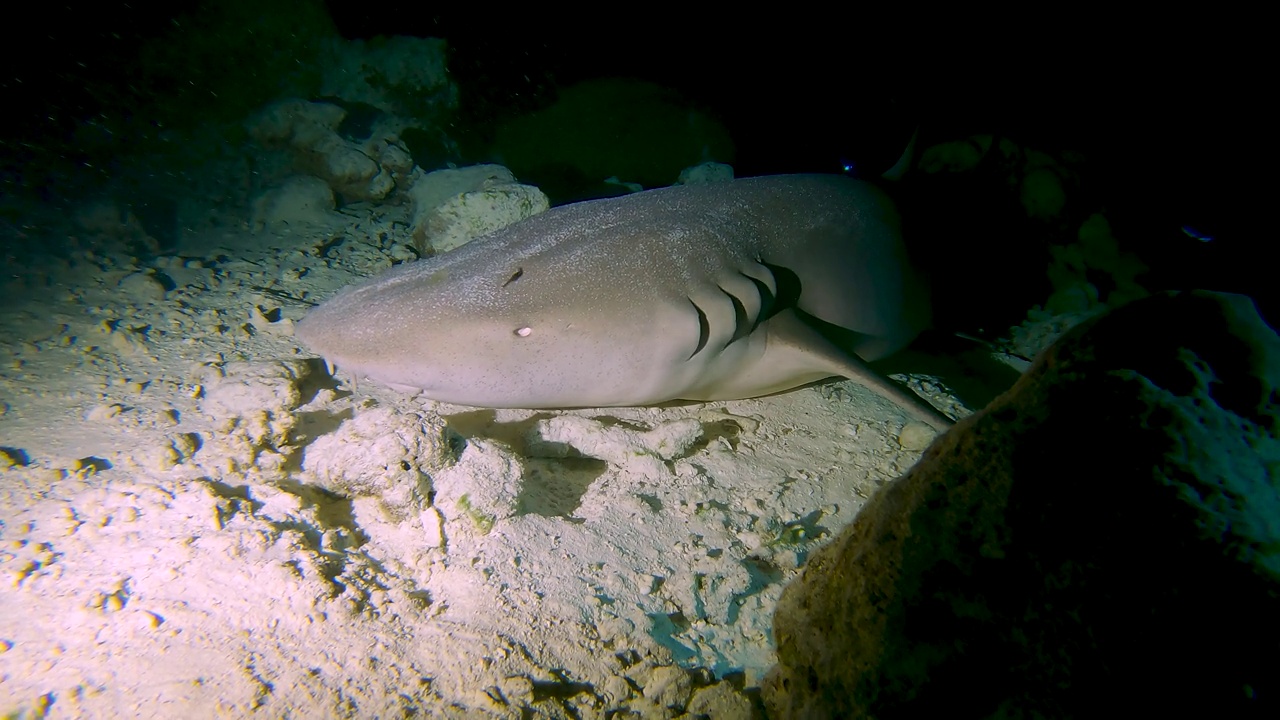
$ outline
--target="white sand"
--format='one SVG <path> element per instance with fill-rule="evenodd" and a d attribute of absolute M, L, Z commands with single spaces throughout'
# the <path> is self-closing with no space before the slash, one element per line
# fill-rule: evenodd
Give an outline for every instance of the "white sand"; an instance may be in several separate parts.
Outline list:
<path fill-rule="evenodd" d="M 404 230 L 389 218 L 358 211 L 290 234 L 257 234 L 238 226 L 193 238 L 174 254 L 137 262 L 119 250 L 84 251 L 29 267 L 5 285 L 0 333 L 0 443 L 13 465 L 0 473 L 0 712 L 37 717 L 340 717 L 597 717 L 626 708 L 640 717 L 749 717 L 752 689 L 774 661 L 769 629 L 776 598 L 810 551 L 852 518 L 870 492 L 911 465 L 932 434 L 874 394 L 846 381 L 760 399 L 669 407 L 545 412 L 480 410 L 439 404 L 345 377 L 335 389 L 292 339 L 290 323 L 306 309 L 253 288 L 268 288 L 315 299 L 406 256 Z M 151 272 L 163 273 L 177 286 L 167 292 Z M 69 232 L 55 223 L 31 232 Z"/>

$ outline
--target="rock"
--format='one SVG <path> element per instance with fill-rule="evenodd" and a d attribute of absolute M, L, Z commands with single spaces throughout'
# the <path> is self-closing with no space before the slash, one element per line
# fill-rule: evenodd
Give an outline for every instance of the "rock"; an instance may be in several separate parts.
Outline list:
<path fill-rule="evenodd" d="M 286 99 L 268 105 L 247 122 L 247 129 L 254 139 L 263 145 L 272 146 L 284 144 L 305 146 L 313 144 L 336 132 L 346 113 L 342 108 L 330 103 L 315 103 L 300 99 Z"/>
<path fill-rule="evenodd" d="M 914 452 L 923 452 L 937 435 L 937 431 L 928 425 L 915 421 L 911 421 L 904 426 L 897 439 L 900 446 L 907 450 Z"/>
<path fill-rule="evenodd" d="M 695 691 L 686 709 L 688 715 L 694 718 L 712 720 L 750 720 L 756 716 L 750 700 L 725 680 Z"/>
<path fill-rule="evenodd" d="M 1020 199 L 1029 217 L 1048 220 L 1058 218 L 1066 204 L 1066 195 L 1059 176 L 1048 168 L 1040 168 L 1030 172 L 1022 178 Z"/>
<path fill-rule="evenodd" d="M 507 166 L 526 181 L 533 181 L 559 200 L 554 182 L 591 185 L 614 175 L 647 188 L 666 186 L 687 166 L 707 161 L 732 162 L 735 147 L 729 133 L 716 119 L 702 112 L 670 89 L 642 81 L 618 78 L 593 79 L 560 89 L 554 105 L 511 119 L 496 128 L 495 147 Z"/>
<path fill-rule="evenodd" d="M 408 149 L 396 144 L 389 144 L 382 148 L 378 162 L 385 169 L 398 178 L 407 178 L 414 166 L 413 158 Z"/>
<path fill-rule="evenodd" d="M 379 200 L 385 197 L 394 189 L 394 182 L 390 173 L 383 170 L 368 150 L 335 134 L 314 145 L 299 149 L 303 152 L 299 164 L 301 168 L 322 178 L 346 201 Z"/>
<path fill-rule="evenodd" d="M 130 458 L 136 466 L 158 473 L 167 471 L 182 463 L 182 457 L 170 441 L 165 440 L 144 445 L 131 451 Z"/>
<path fill-rule="evenodd" d="M 430 505 L 431 474 L 455 462 L 455 453 L 451 446 L 451 435 L 437 415 L 402 411 L 393 407 L 360 408 L 353 417 L 347 419 L 333 432 L 322 435 L 307 445 L 303 468 L 310 473 L 316 484 L 330 491 L 347 496 L 376 496 L 391 514 L 398 517 L 419 513 Z"/>
<path fill-rule="evenodd" d="M 422 256 L 451 250 L 477 237 L 548 209 L 549 201 L 541 191 L 534 187 L 517 183 L 514 175 L 505 167 L 493 163 L 459 168 L 451 168 L 418 175 L 407 191 L 411 205 L 411 224 L 415 247 Z"/>
<path fill-rule="evenodd" d="M 269 311 L 264 313 L 262 308 L 257 305 L 252 305 L 249 312 L 249 322 L 257 331 L 290 338 L 294 333 L 294 324 L 292 319 L 284 317 L 277 311 L 273 312 Z"/>
<path fill-rule="evenodd" d="M 991 135 L 982 134 L 973 136 L 965 140 L 945 142 L 928 148 L 923 151 L 917 166 L 923 173 L 958 172 L 967 172 L 973 170 L 984 160 L 996 141 Z M 1013 142 L 1007 139 L 1002 139 L 996 144 L 998 153 L 1004 158 L 1010 158 L 1016 155 L 1018 148 Z"/>
<path fill-rule="evenodd" d="M 336 204 L 332 189 L 324 180 L 310 176 L 295 176 L 290 178 L 281 186 L 267 190 L 254 202 L 254 228 L 268 228 L 324 226 L 334 221 Z"/>
<path fill-rule="evenodd" d="M 703 437 L 704 431 L 702 423 L 695 419 L 687 418 L 662 423 L 648 430 L 637 430 L 619 425 L 607 426 L 597 420 L 569 415 L 559 415 L 536 423 L 526 441 L 531 450 L 548 457 L 564 456 L 568 447 L 586 456 L 595 457 L 617 465 L 625 465 L 632 457 L 651 456 L 666 461 L 684 456 L 695 443 Z"/>
<path fill-rule="evenodd" d="M 464 525 L 486 535 L 498 522 L 516 515 L 527 472 L 523 459 L 510 448 L 498 442 L 478 439 L 470 439 L 454 464 L 435 473 L 432 478 L 436 506 L 447 520 L 465 519 Z"/>
<path fill-rule="evenodd" d="M 339 97 L 346 101 L 366 103 L 385 112 L 409 117 L 426 119 L 456 105 L 457 93 L 447 70 L 447 43 L 442 39 L 402 36 L 380 37 L 373 41 L 355 40 L 331 41 L 325 49 L 327 60 L 323 67 L 321 95 Z"/>
<path fill-rule="evenodd" d="M 166 295 L 166 290 L 162 282 L 157 278 L 153 272 L 137 272 L 128 275 L 121 279 L 118 285 L 121 292 L 132 302 L 151 303 L 163 301 Z"/>
<path fill-rule="evenodd" d="M 231 362 L 221 369 L 212 368 L 204 385 L 204 396 L 200 406 L 203 412 L 215 416 L 237 415 L 264 409 L 283 412 L 292 411 L 303 402 L 303 385 L 314 369 L 313 364 L 303 360 L 281 360 L 257 362 Z"/>
<path fill-rule="evenodd" d="M 542 457 L 566 457 L 571 450 L 587 457 L 594 457 L 631 472 L 657 480 L 670 477 L 671 472 L 666 463 L 682 456 L 704 435 L 703 423 L 691 418 L 671 421 L 643 431 L 621 426 L 607 426 L 597 420 L 569 415 L 562 415 L 538 421 L 526 438 L 526 448 Z"/>
<path fill-rule="evenodd" d="M 1150 271 L 1135 254 L 1121 250 L 1119 242 L 1112 234 L 1110 224 L 1102 214 L 1095 213 L 1084 220 L 1078 229 L 1076 241 L 1068 244 L 1050 246 L 1051 263 L 1047 273 L 1055 290 L 1045 304 L 1047 310 L 1063 313 L 1088 311 L 1104 302 L 1111 306 L 1118 306 L 1147 294 L 1137 279 Z"/>
<path fill-rule="evenodd" d="M 692 692 L 692 679 L 687 671 L 682 668 L 674 666 L 655 667 L 645 682 L 643 692 L 645 698 L 659 708 L 667 708 L 681 712 L 688 705 Z"/>
<path fill-rule="evenodd" d="M 763 697 L 774 718 L 905 717 L 1280 716 L 1280 491 L 1277 487 L 1280 419 L 1280 341 L 1244 296 L 1189 291 L 1141 300 L 1075 328 L 1041 356 L 1014 388 L 936 441 L 919 464 L 870 500 L 853 524 L 811 558 L 800 579 L 785 590 L 774 618 L 779 662 L 766 679 Z"/>
<path fill-rule="evenodd" d="M 415 223 L 414 233 L 416 248 L 424 255 L 450 251 L 488 233 L 545 211 L 551 207 L 548 198 L 536 187 L 518 184 L 507 184 L 464 193 L 450 198 L 420 219 L 421 224 Z"/>
<path fill-rule="evenodd" d="M 467 192 L 516 182 L 515 176 L 505 167 L 495 164 L 482 164 L 457 168 L 447 168 L 419 175 L 407 191 L 412 207 L 412 214 L 415 219 L 414 226 L 418 225 L 418 219 L 436 208 L 452 197 Z"/>
<path fill-rule="evenodd" d="M 252 467 L 278 475 L 291 459 L 296 449 L 291 443 L 298 416 L 295 412 L 309 389 L 306 384 L 314 369 L 311 363 L 301 360 L 228 363 L 222 370 L 211 369 L 203 388 L 200 410 L 216 422 L 215 430 L 203 455 L 211 466 L 223 472 L 240 472 Z"/>
<path fill-rule="evenodd" d="M 717 182 L 726 182 L 734 179 L 734 172 L 732 166 L 723 163 L 705 162 L 694 166 L 686 168 L 680 172 L 677 183 L 682 185 L 703 184 Z"/>
<path fill-rule="evenodd" d="M 314 103 L 297 99 L 288 99 L 271 104 L 255 115 L 246 125 L 250 135 L 265 148 L 280 148 L 287 152 L 298 170 L 321 179 L 347 202 L 381 200 L 395 190 L 397 179 L 407 179 L 408 150 L 398 145 L 393 133 L 381 132 L 359 141 L 344 138 L 338 130 L 348 111 L 331 103 Z M 389 168 L 382 165 L 383 161 L 390 163 Z"/>
<path fill-rule="evenodd" d="M 74 213 L 74 220 L 81 230 L 91 237 L 95 246 L 101 251 L 116 250 L 138 255 L 151 255 L 160 251 L 160 243 L 148 234 L 147 229 L 134 213 L 114 200 L 103 198 L 79 206 Z"/>
<path fill-rule="evenodd" d="M 90 409 L 85 416 L 86 421 L 93 423 L 100 423 L 117 417 L 124 411 L 124 407 L 118 403 L 108 403 L 97 405 Z"/>

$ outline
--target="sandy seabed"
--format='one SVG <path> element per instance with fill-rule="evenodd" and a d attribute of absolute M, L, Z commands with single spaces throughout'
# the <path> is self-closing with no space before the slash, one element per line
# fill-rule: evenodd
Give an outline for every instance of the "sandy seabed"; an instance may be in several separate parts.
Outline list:
<path fill-rule="evenodd" d="M 407 257 L 393 219 L 357 209 L 322 226 L 277 233 L 241 226 L 213 228 L 167 253 L 143 259 L 82 238 L 55 259 L 35 260 L 3 286 L 0 351 L 0 711 L 15 717 L 680 717 L 749 718 L 758 712 L 754 689 L 774 660 L 769 631 L 776 599 L 811 551 L 855 516 L 868 494 L 912 465 L 934 433 L 858 384 L 830 383 L 760 399 L 674 406 L 553 412 L 479 410 L 429 401 L 328 371 L 292 339 L 292 324 L 312 301 Z"/>

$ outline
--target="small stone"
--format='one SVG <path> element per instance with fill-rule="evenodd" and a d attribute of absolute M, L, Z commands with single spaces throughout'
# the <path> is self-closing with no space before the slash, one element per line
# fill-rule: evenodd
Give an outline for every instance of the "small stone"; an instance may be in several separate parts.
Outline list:
<path fill-rule="evenodd" d="M 680 667 L 664 666 L 653 670 L 644 686 L 644 697 L 660 707 L 682 711 L 688 704 L 692 691 L 692 681 L 688 673 Z"/>
<path fill-rule="evenodd" d="M 687 714 L 694 717 L 704 717 L 716 719 L 740 719 L 745 720 L 754 717 L 751 701 L 728 682 L 719 682 L 712 685 L 698 689 L 693 695 L 687 707 Z"/>
<path fill-rule="evenodd" d="M 936 430 L 921 422 L 909 421 L 904 427 L 897 439 L 900 446 L 910 452 L 921 452 L 926 449 L 938 434 Z"/>
<path fill-rule="evenodd" d="M 118 286 L 121 292 L 129 296 L 131 300 L 146 303 L 164 301 L 166 294 L 166 290 L 163 284 L 153 275 L 146 272 L 139 272 L 130 274 L 121 279 Z"/>
<path fill-rule="evenodd" d="M 109 420 L 118 416 L 123 412 L 123 406 L 118 403 L 109 403 L 96 406 L 86 414 L 85 419 L 91 422 L 99 422 Z"/>

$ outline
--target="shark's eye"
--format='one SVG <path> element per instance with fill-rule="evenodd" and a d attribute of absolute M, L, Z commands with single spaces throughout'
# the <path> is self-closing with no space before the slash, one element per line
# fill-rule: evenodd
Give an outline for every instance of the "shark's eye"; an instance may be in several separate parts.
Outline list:
<path fill-rule="evenodd" d="M 532 332 L 532 327 L 525 327 L 521 327 L 514 331 L 514 335 L 515 334 L 520 337 L 525 337 L 529 336 Z"/>
<path fill-rule="evenodd" d="M 523 275 L 523 268 L 517 268 L 515 272 L 503 283 L 502 287 L 506 287 L 518 279 Z"/>

